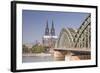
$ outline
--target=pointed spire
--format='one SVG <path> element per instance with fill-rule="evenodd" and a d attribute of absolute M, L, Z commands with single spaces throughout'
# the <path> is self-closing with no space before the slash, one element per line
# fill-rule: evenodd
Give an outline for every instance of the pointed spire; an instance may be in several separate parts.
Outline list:
<path fill-rule="evenodd" d="M 45 31 L 45 35 L 49 35 L 49 30 L 48 23 L 48 19 L 47 21 Z"/>
<path fill-rule="evenodd" d="M 48 26 L 48 21 L 47 19 L 46 28 L 50 28 Z"/>
<path fill-rule="evenodd" d="M 51 36 L 55 36 L 55 30 L 53 21 L 52 19 L 52 23 L 51 32 Z"/>
<path fill-rule="evenodd" d="M 54 29 L 54 24 L 52 19 L 52 29 Z"/>

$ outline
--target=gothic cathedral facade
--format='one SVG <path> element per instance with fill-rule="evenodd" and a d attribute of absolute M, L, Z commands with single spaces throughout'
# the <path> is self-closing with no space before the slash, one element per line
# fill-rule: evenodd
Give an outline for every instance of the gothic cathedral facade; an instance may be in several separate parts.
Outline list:
<path fill-rule="evenodd" d="M 44 48 L 45 46 L 48 51 L 49 51 L 53 48 L 55 47 L 55 42 L 56 44 L 57 37 L 55 33 L 55 29 L 53 21 L 52 22 L 51 30 L 48 25 L 48 21 L 47 21 L 45 29 L 45 31 L 42 41 Z"/>

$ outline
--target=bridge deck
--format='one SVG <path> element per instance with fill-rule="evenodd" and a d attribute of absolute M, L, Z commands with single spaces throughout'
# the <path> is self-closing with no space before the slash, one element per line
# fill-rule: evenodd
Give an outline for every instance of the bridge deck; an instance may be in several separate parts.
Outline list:
<path fill-rule="evenodd" d="M 92 50 L 89 48 L 54 48 L 54 50 L 65 51 L 71 51 L 84 52 L 90 52 Z"/>

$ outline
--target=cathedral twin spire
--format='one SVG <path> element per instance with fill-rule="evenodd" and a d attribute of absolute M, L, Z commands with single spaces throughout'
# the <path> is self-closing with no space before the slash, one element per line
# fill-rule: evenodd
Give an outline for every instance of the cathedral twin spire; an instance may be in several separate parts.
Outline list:
<path fill-rule="evenodd" d="M 45 31 L 45 35 L 49 35 L 49 31 L 48 22 L 47 20 Z"/>
<path fill-rule="evenodd" d="M 55 36 L 55 30 L 53 21 L 52 20 L 52 25 L 51 30 L 49 30 L 48 23 L 48 22 L 47 20 L 45 31 L 45 35 L 48 35 Z"/>

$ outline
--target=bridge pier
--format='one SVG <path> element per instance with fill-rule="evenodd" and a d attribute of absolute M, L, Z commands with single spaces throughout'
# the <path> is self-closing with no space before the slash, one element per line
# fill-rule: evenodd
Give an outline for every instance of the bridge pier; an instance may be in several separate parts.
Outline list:
<path fill-rule="evenodd" d="M 64 51 L 56 50 L 54 52 L 54 60 L 58 61 L 62 61 L 65 60 L 65 54 L 68 52 Z"/>
<path fill-rule="evenodd" d="M 63 60 L 70 61 L 71 59 L 71 55 L 73 54 L 69 51 L 61 50 L 54 50 L 54 60 L 59 61 L 65 61 Z"/>
<path fill-rule="evenodd" d="M 69 51 L 67 51 L 67 53 L 65 55 L 65 60 L 67 61 L 71 61 L 72 55 L 73 54 Z"/>
<path fill-rule="evenodd" d="M 77 50 L 76 48 L 76 51 L 74 47 L 74 51 L 67 50 L 61 49 L 54 49 L 53 57 L 54 55 L 54 60 L 59 61 L 65 61 L 63 60 L 68 61 L 81 60 L 86 60 L 91 59 L 91 56 L 90 51 L 79 51 L 79 49 Z"/>
<path fill-rule="evenodd" d="M 83 59 L 84 59 L 84 60 L 89 58 L 85 58 L 88 56 L 86 55 L 72 55 L 72 53 L 68 51 L 63 51 L 59 50 L 57 51 L 58 50 L 54 51 L 54 60 L 57 61 L 65 61 L 63 60 L 67 61 L 71 61 Z"/>

